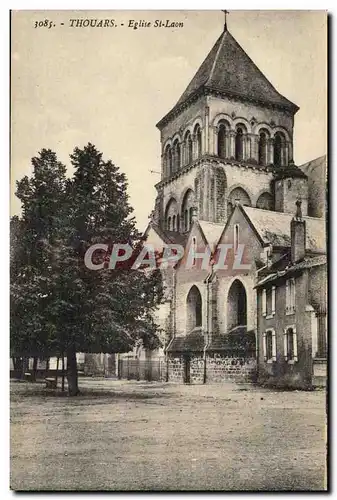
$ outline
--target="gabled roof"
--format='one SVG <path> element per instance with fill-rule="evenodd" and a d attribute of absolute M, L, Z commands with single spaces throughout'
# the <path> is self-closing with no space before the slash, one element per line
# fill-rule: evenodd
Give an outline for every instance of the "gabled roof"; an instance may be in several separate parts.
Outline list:
<path fill-rule="evenodd" d="M 259 209 L 245 206 L 239 206 L 246 215 L 263 241 L 277 247 L 289 247 L 291 244 L 290 224 L 294 214 Z M 306 222 L 306 249 L 312 252 L 326 252 L 326 237 L 325 235 L 326 223 L 325 219 L 309 217 L 302 217 Z"/>
<path fill-rule="evenodd" d="M 327 261 L 326 255 L 319 255 L 321 256 L 309 257 L 305 258 L 301 261 L 294 264 L 288 266 L 283 270 L 272 273 L 262 278 L 257 284 L 254 288 L 257 288 L 267 284 L 267 283 L 271 283 L 280 278 L 287 277 L 297 271 L 306 269 L 310 269 L 314 267 L 326 265 Z"/>
<path fill-rule="evenodd" d="M 258 68 L 226 28 L 220 36 L 175 106 L 158 124 L 159 127 L 168 119 L 171 114 L 179 108 L 191 98 L 200 92 L 206 90 L 218 92 L 230 97 L 251 101 L 255 101 L 263 105 L 274 106 L 287 109 L 294 113 L 300 108 L 280 94 Z"/>
<path fill-rule="evenodd" d="M 187 239 L 187 235 L 174 231 L 162 230 L 158 225 L 153 222 L 150 222 L 147 228 L 144 233 L 143 237 L 146 241 L 151 227 L 163 242 L 165 244 L 179 244 L 185 246 Z"/>
<path fill-rule="evenodd" d="M 212 251 L 214 250 L 216 245 L 218 242 L 223 231 L 224 225 L 225 224 L 214 223 L 202 220 L 198 220 L 198 223 L 202 231 L 204 236 Z"/>

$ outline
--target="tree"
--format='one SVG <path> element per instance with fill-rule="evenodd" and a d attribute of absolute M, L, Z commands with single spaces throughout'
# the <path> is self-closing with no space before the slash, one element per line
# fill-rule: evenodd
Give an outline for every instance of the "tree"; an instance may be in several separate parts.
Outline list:
<path fill-rule="evenodd" d="M 110 250 L 114 243 L 130 243 L 134 248 L 135 254 L 139 250 L 140 238 L 128 199 L 126 177 L 111 161 L 103 161 L 102 155 L 91 143 L 82 149 L 76 148 L 70 157 L 74 170 L 74 176 L 66 182 L 62 169 L 58 169 L 59 193 L 54 193 L 53 182 L 50 189 L 45 189 L 42 194 L 36 190 L 35 171 L 31 180 L 23 179 L 18 185 L 18 194 L 23 204 L 24 242 L 33 247 L 42 240 L 40 251 L 33 251 L 33 263 L 34 271 L 23 283 L 31 289 L 40 316 L 35 315 L 34 345 L 54 352 L 65 353 L 67 357 L 69 394 L 78 395 L 76 352 L 124 352 L 130 350 L 138 339 L 142 339 L 145 346 L 152 348 L 158 345 L 157 327 L 153 320 L 153 312 L 162 299 L 162 285 L 160 271 L 146 272 L 125 266 L 115 269 L 89 270 L 84 264 L 85 251 L 94 243 L 107 243 Z M 56 157 L 50 162 L 50 151 L 46 157 L 44 149 L 41 153 L 46 160 L 44 172 L 46 178 L 55 180 L 56 176 L 50 176 L 50 167 L 55 173 Z M 54 213 L 55 205 L 49 197 L 54 195 L 59 209 Z M 31 338 L 31 334 L 18 336 L 20 345 L 23 339 Z M 104 261 L 108 255 L 97 255 Z M 36 228 L 33 237 L 31 227 Z M 28 300 L 25 294 L 23 300 Z"/>

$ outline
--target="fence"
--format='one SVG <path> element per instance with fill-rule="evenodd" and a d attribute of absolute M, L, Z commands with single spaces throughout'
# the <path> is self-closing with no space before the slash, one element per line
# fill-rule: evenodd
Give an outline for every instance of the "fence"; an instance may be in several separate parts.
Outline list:
<path fill-rule="evenodd" d="M 118 378 L 122 379 L 135 380 L 160 381 L 166 380 L 166 373 L 167 369 L 166 364 L 164 359 L 150 360 L 143 360 L 126 358 L 118 360 Z"/>

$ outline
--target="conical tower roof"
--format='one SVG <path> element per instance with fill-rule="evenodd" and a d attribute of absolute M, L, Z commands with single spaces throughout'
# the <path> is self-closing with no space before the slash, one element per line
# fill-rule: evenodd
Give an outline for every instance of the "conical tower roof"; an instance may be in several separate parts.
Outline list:
<path fill-rule="evenodd" d="M 216 94 L 225 97 L 230 97 L 245 101 L 255 102 L 261 105 L 276 107 L 286 109 L 294 114 L 300 108 L 280 94 L 263 74 L 227 29 L 224 30 L 207 56 L 173 109 L 158 123 L 158 126 L 167 122 L 175 111 L 179 111 L 188 101 L 194 97 L 203 93 Z"/>

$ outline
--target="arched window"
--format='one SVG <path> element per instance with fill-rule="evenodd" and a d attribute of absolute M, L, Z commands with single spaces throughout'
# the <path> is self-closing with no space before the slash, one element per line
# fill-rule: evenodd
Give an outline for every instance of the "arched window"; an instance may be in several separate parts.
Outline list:
<path fill-rule="evenodd" d="M 193 158 L 193 144 L 191 135 L 190 131 L 188 131 L 185 136 L 185 164 L 189 164 L 192 162 Z"/>
<path fill-rule="evenodd" d="M 227 329 L 229 330 L 238 326 L 247 326 L 247 300 L 246 291 L 244 286 L 240 280 L 235 280 L 232 284 L 228 293 L 227 302 Z"/>
<path fill-rule="evenodd" d="M 202 300 L 200 292 L 198 288 L 194 285 L 190 290 L 187 297 L 187 326 L 186 324 L 187 333 L 190 333 L 194 328 L 202 326 Z"/>
<path fill-rule="evenodd" d="M 201 133 L 201 129 L 199 124 L 197 124 L 194 130 L 196 146 L 196 158 L 198 158 L 201 156 L 202 148 L 202 142 Z"/>
<path fill-rule="evenodd" d="M 238 250 L 239 240 L 239 226 L 240 225 L 236 224 L 234 226 L 234 253 L 236 254 Z"/>
<path fill-rule="evenodd" d="M 171 147 L 168 145 L 165 150 L 164 160 L 165 162 L 165 173 L 167 177 L 168 177 L 172 175 L 172 156 Z"/>
<path fill-rule="evenodd" d="M 259 155 L 259 164 L 262 165 L 266 165 L 267 163 L 267 135 L 264 131 L 260 131 L 259 138 L 259 147 L 258 151 Z"/>
<path fill-rule="evenodd" d="M 176 139 L 173 145 L 174 157 L 173 156 L 174 164 L 174 171 L 176 171 L 180 168 L 181 164 L 181 158 L 180 145 L 178 139 Z"/>
<path fill-rule="evenodd" d="M 267 192 L 266 192 L 262 194 L 261 194 L 258 199 L 256 203 L 256 208 L 258 208 L 266 210 L 274 210 L 274 207 L 273 198 L 271 194 Z"/>
<path fill-rule="evenodd" d="M 246 206 L 252 206 L 250 198 L 248 194 L 243 188 L 239 187 L 236 188 L 234 188 L 229 194 L 228 199 L 232 204 L 234 208 L 236 202 L 239 202 L 241 205 Z"/>
<path fill-rule="evenodd" d="M 194 198 L 194 194 L 192 190 L 188 189 L 184 196 L 183 201 L 181 207 L 181 213 L 183 222 L 182 225 L 182 230 L 186 232 L 190 229 L 192 213 L 191 208 L 195 206 Z"/>
<path fill-rule="evenodd" d="M 166 206 L 165 213 L 165 219 L 166 223 L 165 226 L 167 230 L 177 230 L 173 228 L 175 228 L 176 224 L 178 209 L 177 203 L 175 199 L 171 198 L 167 204 Z"/>
<path fill-rule="evenodd" d="M 236 130 L 235 143 L 235 159 L 238 161 L 242 161 L 243 159 L 243 136 L 244 132 L 242 127 L 238 127 Z"/>
<path fill-rule="evenodd" d="M 283 134 L 279 132 L 278 131 L 275 135 L 274 140 L 274 165 L 279 167 L 283 165 L 283 148 L 285 141 Z"/>
<path fill-rule="evenodd" d="M 189 210 L 189 227 L 193 226 L 192 225 L 193 209 L 193 207 L 190 207 Z"/>
<path fill-rule="evenodd" d="M 227 147 L 227 128 L 224 122 L 219 124 L 217 139 L 217 148 L 218 156 L 221 158 L 225 158 L 228 156 Z"/>

